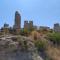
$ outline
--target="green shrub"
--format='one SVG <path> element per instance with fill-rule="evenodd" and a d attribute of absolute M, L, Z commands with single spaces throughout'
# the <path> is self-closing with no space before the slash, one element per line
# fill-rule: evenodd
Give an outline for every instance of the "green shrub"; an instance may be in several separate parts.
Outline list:
<path fill-rule="evenodd" d="M 59 46 L 60 42 L 60 33 L 51 33 L 47 35 L 47 38 L 55 44 L 58 44 Z"/>
<path fill-rule="evenodd" d="M 30 35 L 30 31 L 26 29 L 22 29 L 24 30 L 21 30 L 20 34 L 23 36 L 27 36 Z"/>
<path fill-rule="evenodd" d="M 44 51 L 46 49 L 47 43 L 48 42 L 41 40 L 37 40 L 39 41 L 35 41 L 35 46 L 37 47 L 38 51 Z"/>

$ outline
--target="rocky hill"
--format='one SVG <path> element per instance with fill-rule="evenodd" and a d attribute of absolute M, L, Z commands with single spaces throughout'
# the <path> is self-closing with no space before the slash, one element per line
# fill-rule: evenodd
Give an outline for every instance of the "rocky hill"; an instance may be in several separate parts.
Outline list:
<path fill-rule="evenodd" d="M 33 44 L 33 39 L 32 41 L 29 37 L 19 36 L 21 35 L 18 36 L 14 35 L 16 36 L 10 35 L 4 35 L 6 36 L 1 36 L 0 39 L 0 60 L 42 60 L 44 59 L 40 56 L 39 55 L 36 48 L 35 47 L 34 42 Z"/>
<path fill-rule="evenodd" d="M 42 34 L 35 32 L 34 31 L 31 35 L 26 37 L 27 36 L 15 35 L 8 35 L 2 36 L 4 35 L 0 36 L 0 60 L 60 60 L 60 34 L 58 33 L 48 33 Z"/>

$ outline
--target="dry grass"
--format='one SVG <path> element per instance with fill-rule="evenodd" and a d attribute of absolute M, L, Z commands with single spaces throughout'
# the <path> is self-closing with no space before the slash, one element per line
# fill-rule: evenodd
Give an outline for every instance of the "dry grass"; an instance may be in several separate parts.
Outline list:
<path fill-rule="evenodd" d="M 52 46 L 48 46 L 46 52 L 51 59 L 52 57 L 52 60 L 60 60 L 60 49 L 57 48 Z"/>
<path fill-rule="evenodd" d="M 49 57 L 53 60 L 60 60 L 60 48 L 56 47 L 55 48 L 53 44 L 51 47 L 51 43 L 47 40 L 47 49 L 45 50 L 47 55 L 49 56 L 47 57 Z M 39 33 L 35 31 L 33 31 L 31 35 L 31 39 L 32 37 L 33 39 L 36 34 L 37 40 L 41 39 L 44 43 L 46 40 L 44 37 L 44 34 Z"/>

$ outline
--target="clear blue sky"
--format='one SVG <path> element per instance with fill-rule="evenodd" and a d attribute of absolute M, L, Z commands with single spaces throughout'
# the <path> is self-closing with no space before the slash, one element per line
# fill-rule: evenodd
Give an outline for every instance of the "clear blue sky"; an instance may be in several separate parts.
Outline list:
<path fill-rule="evenodd" d="M 59 24 L 60 20 L 60 0 L 0 0 L 0 27 L 2 27 L 5 22 L 9 24 L 11 27 L 14 23 L 14 17 L 15 11 L 19 11 L 19 14 L 20 12 L 22 19 L 21 24 L 23 27 L 24 21 L 25 20 L 29 20 L 27 21 L 32 20 L 33 20 L 34 24 L 35 25 L 40 26 L 41 25 L 46 26 L 53 27 L 53 24 L 58 22 Z"/>

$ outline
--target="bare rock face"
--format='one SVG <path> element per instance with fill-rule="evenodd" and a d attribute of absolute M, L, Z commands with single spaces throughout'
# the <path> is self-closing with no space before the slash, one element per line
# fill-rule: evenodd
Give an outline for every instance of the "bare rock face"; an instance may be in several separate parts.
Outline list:
<path fill-rule="evenodd" d="M 4 36 L 6 37 L 1 37 L 0 40 L 0 60 L 43 60 L 38 54 L 36 51 L 35 47 L 33 43 L 30 39 L 31 38 L 29 38 L 22 36 Z M 15 39 L 15 40 L 14 41 L 14 39 Z"/>

